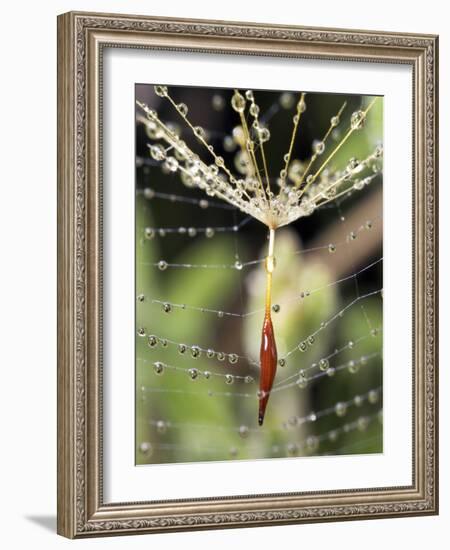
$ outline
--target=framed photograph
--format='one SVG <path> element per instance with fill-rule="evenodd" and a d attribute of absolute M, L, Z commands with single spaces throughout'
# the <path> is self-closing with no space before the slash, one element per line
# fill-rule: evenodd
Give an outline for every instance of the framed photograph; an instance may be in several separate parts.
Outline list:
<path fill-rule="evenodd" d="M 437 185 L 438 41 L 437 36 L 71 12 L 58 17 L 58 533 L 70 538 L 109 535 L 436 514 L 438 510 L 437 325 Z"/>

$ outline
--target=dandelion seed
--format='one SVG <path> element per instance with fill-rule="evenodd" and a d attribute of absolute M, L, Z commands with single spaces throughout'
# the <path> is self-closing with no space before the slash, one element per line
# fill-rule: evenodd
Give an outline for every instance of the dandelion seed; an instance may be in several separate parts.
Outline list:
<path fill-rule="evenodd" d="M 191 150 L 180 138 L 180 132 L 176 127 L 162 121 L 157 113 L 140 102 L 139 106 L 145 111 L 149 137 L 159 142 L 149 144 L 149 154 L 154 161 L 161 162 L 163 168 L 169 172 L 179 172 L 183 183 L 187 186 L 199 189 L 209 197 L 216 197 L 264 224 L 268 230 L 268 248 L 264 266 L 266 278 L 265 303 L 260 352 L 260 388 L 258 422 L 262 425 L 277 367 L 284 359 L 278 361 L 276 341 L 271 314 L 279 312 L 279 304 L 272 305 L 272 282 L 275 271 L 275 240 L 276 230 L 306 216 L 310 216 L 320 207 L 365 187 L 379 171 L 378 161 L 382 156 L 382 148 L 379 144 L 366 159 L 350 158 L 344 171 L 330 169 L 331 162 L 353 133 L 362 129 L 377 98 L 373 99 L 368 105 L 353 112 L 348 127 L 338 136 L 338 129 L 346 103 L 329 119 L 329 127 L 323 136 L 314 142 L 311 158 L 303 162 L 293 158 L 294 147 L 307 107 L 306 94 L 283 93 L 278 100 L 282 109 L 292 109 L 292 129 L 288 150 L 283 155 L 276 187 L 271 181 L 265 148 L 271 138 L 271 133 L 264 120 L 260 119 L 260 110 L 255 93 L 251 90 L 233 92 L 231 102 L 237 121 L 231 136 L 224 139 L 224 147 L 227 152 L 237 151 L 233 164 L 239 176 L 234 175 L 225 161 L 208 141 L 207 131 L 189 120 L 187 105 L 173 100 L 167 86 L 157 85 L 153 89 L 158 96 L 169 102 L 209 157 L 205 160 Z M 224 98 L 216 93 L 212 100 L 213 109 L 220 110 L 224 109 Z M 310 335 L 298 348 L 302 352 L 315 343 L 314 335 Z M 163 259 L 156 264 L 161 271 L 167 270 L 168 263 Z M 197 230 L 191 226 L 185 231 L 189 237 L 197 236 Z M 331 377 L 335 372 L 323 363 L 320 368 Z M 155 231 L 148 227 L 145 231 L 145 239 L 152 239 Z M 214 236 L 214 229 L 209 227 L 203 232 L 208 239 Z M 240 272 L 244 266 L 237 259 L 233 267 Z M 355 178 L 364 170 L 371 170 L 373 174 Z M 306 377 L 300 377 L 297 383 L 301 388 L 306 382 Z M 328 249 L 331 254 L 336 251 L 336 244 L 330 243 Z M 219 352 L 215 355 L 219 361 L 225 360 L 225 354 Z M 349 241 L 357 238 L 357 231 L 349 234 Z M 171 304 L 163 304 L 164 311 L 171 311 Z M 225 314 L 219 310 L 216 315 L 220 318 Z M 225 380 L 230 383 L 235 379 L 231 377 Z M 334 138 L 338 140 L 335 144 L 329 142 Z M 233 363 L 234 353 L 228 359 Z M 194 346 L 190 353 L 195 357 Z M 307 290 L 302 296 L 310 296 Z M 169 149 L 174 152 L 167 156 Z M 206 199 L 203 207 L 208 206 Z"/>

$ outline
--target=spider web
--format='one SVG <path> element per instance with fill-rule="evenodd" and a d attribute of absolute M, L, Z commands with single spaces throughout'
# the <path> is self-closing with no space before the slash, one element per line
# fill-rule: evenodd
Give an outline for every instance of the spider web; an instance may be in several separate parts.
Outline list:
<path fill-rule="evenodd" d="M 137 110 L 136 148 L 136 463 L 141 464 L 382 452 L 382 173 L 375 168 L 366 190 L 355 189 L 323 205 L 312 214 L 277 231 L 272 314 L 278 349 L 278 368 L 263 428 L 257 425 L 260 338 L 264 309 L 264 266 L 268 228 L 231 205 L 184 184 L 179 173 L 168 170 L 147 153 L 152 137 L 141 111 Z M 206 136 L 236 173 L 242 168 L 239 151 L 233 144 L 233 131 L 238 121 L 229 106 L 232 90 L 170 88 L 177 101 L 189 105 L 189 115 L 205 128 Z M 254 92 L 261 107 L 260 122 L 271 129 L 269 173 L 276 173 L 290 141 L 286 129 L 292 117 L 292 92 Z M 307 94 L 308 107 L 293 157 L 305 161 L 343 97 L 330 94 Z M 152 85 L 137 85 L 135 98 L 156 110 L 193 150 L 198 147 L 190 132 L 155 93 Z M 333 163 L 365 155 L 379 138 L 379 128 L 368 127 L 359 139 L 347 145 Z M 367 99 L 360 96 L 346 96 L 348 116 Z M 342 135 L 338 127 L 330 138 L 337 144 Z"/>

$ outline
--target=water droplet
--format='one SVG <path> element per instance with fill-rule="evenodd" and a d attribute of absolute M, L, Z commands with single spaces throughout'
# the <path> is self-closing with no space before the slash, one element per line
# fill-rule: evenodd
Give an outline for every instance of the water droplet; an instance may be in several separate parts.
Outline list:
<path fill-rule="evenodd" d="M 253 377 L 252 377 L 248 375 L 246 377 L 245 375 L 244 382 L 247 384 L 249 384 L 253 382 L 254 381 Z"/>
<path fill-rule="evenodd" d="M 148 346 L 154 348 L 152 347 L 156 347 L 158 343 L 158 338 L 154 335 L 149 335 L 148 338 Z"/>
<path fill-rule="evenodd" d="M 144 441 L 139 445 L 139 449 L 140 453 L 148 457 L 152 455 L 152 446 L 150 442 L 146 441 Z"/>
<path fill-rule="evenodd" d="M 209 227 L 207 227 L 205 231 L 205 234 L 207 238 L 211 238 L 213 237 L 215 233 L 213 228 Z"/>
<path fill-rule="evenodd" d="M 187 231 L 190 238 L 191 237 L 195 237 L 197 234 L 197 230 L 193 227 L 189 227 Z"/>
<path fill-rule="evenodd" d="M 358 130 L 362 128 L 363 128 L 365 121 L 365 117 L 366 117 L 365 113 L 361 110 L 357 110 L 359 111 L 355 111 L 351 116 L 351 120 L 350 123 L 352 130 Z"/>
<path fill-rule="evenodd" d="M 300 374 L 299 377 L 296 382 L 297 386 L 301 389 L 303 389 L 307 387 L 308 380 L 307 379 L 305 375 L 306 374 Z"/>
<path fill-rule="evenodd" d="M 143 294 L 139 294 L 137 297 L 137 301 L 140 302 L 144 302 L 145 298 L 145 295 Z"/>
<path fill-rule="evenodd" d="M 320 370 L 325 372 L 326 371 L 329 369 L 329 363 L 328 359 L 324 358 L 321 358 L 319 362 L 319 366 Z"/>
<path fill-rule="evenodd" d="M 281 366 L 279 367 L 284 367 L 286 364 L 286 360 L 284 358 L 280 358 L 278 361 L 278 364 Z"/>
<path fill-rule="evenodd" d="M 370 331 L 371 336 L 376 337 L 378 334 L 378 329 L 374 328 Z"/>
<path fill-rule="evenodd" d="M 166 232 L 165 229 L 161 228 L 158 230 L 158 234 L 160 237 L 164 237 L 166 236 Z"/>
<path fill-rule="evenodd" d="M 333 377 L 334 376 L 336 371 L 334 367 L 330 367 L 326 372 L 329 377 Z"/>
<path fill-rule="evenodd" d="M 181 234 L 186 234 L 187 230 L 185 227 L 179 227 L 178 229 L 178 233 Z"/>
<path fill-rule="evenodd" d="M 162 420 L 158 420 L 156 423 L 156 428 L 158 432 L 159 433 L 161 434 L 166 433 L 167 427 L 167 423 Z"/>
<path fill-rule="evenodd" d="M 237 270 L 242 270 L 243 266 L 243 264 L 239 261 L 237 260 L 234 264 L 234 268 Z"/>
<path fill-rule="evenodd" d="M 157 95 L 160 97 L 166 97 L 168 94 L 168 90 L 167 86 L 157 85 L 153 87 L 156 94 Z"/>
<path fill-rule="evenodd" d="M 266 142 L 270 140 L 270 131 L 266 128 L 261 128 L 259 132 L 259 138 L 262 143 Z"/>
<path fill-rule="evenodd" d="M 224 361 L 226 357 L 225 353 L 221 352 L 217 352 L 217 359 L 220 361 Z"/>
<path fill-rule="evenodd" d="M 347 346 L 349 349 L 353 349 L 355 344 L 354 345 L 354 341 L 350 340 L 347 345 Z"/>
<path fill-rule="evenodd" d="M 368 394 L 368 400 L 370 404 L 375 404 L 378 402 L 379 398 L 379 394 L 377 390 L 370 390 Z"/>
<path fill-rule="evenodd" d="M 219 170 L 218 167 L 214 164 L 212 164 L 208 166 L 209 171 L 210 171 L 213 176 L 217 176 L 218 172 L 219 174 Z"/>
<path fill-rule="evenodd" d="M 335 430 L 333 430 L 329 432 L 328 437 L 330 441 L 335 442 L 338 438 L 338 432 Z"/>
<path fill-rule="evenodd" d="M 335 406 L 335 412 L 338 417 L 344 417 L 347 411 L 347 407 L 346 403 L 342 402 L 338 402 Z"/>
<path fill-rule="evenodd" d="M 236 364 L 238 361 L 238 357 L 237 355 L 232 353 L 233 354 L 229 354 L 228 359 L 228 361 L 232 364 Z"/>
<path fill-rule="evenodd" d="M 288 109 L 292 108 L 295 102 L 295 98 L 294 94 L 287 92 L 283 92 L 280 96 L 279 100 L 280 104 L 284 109 Z"/>
<path fill-rule="evenodd" d="M 203 374 L 205 378 L 205 379 L 209 379 L 211 376 L 211 372 L 209 371 L 204 371 Z"/>
<path fill-rule="evenodd" d="M 224 161 L 223 157 L 219 156 L 215 157 L 215 162 L 218 167 L 224 167 Z"/>
<path fill-rule="evenodd" d="M 303 352 L 305 352 L 307 349 L 307 345 L 305 341 L 303 341 L 298 345 L 298 349 Z"/>
<path fill-rule="evenodd" d="M 275 304 L 272 306 L 272 310 L 274 313 L 278 313 L 280 310 L 281 309 L 279 304 Z"/>
<path fill-rule="evenodd" d="M 234 380 L 234 376 L 230 374 L 226 374 L 225 376 L 225 380 L 226 384 L 233 384 Z"/>
<path fill-rule="evenodd" d="M 168 345 L 168 340 L 165 338 L 159 338 L 159 343 L 160 343 L 162 347 L 167 347 Z"/>
<path fill-rule="evenodd" d="M 239 428 L 239 436 L 242 438 L 247 438 L 249 433 L 249 428 L 245 425 L 241 425 Z"/>
<path fill-rule="evenodd" d="M 245 108 L 246 102 L 245 98 L 238 92 L 237 91 L 233 94 L 232 98 L 231 103 L 233 109 L 238 112 L 241 113 L 243 112 Z"/>
<path fill-rule="evenodd" d="M 200 126 L 196 126 L 195 128 L 194 126 L 194 135 L 198 138 L 202 140 L 205 140 L 206 136 L 206 132 L 204 128 Z"/>
<path fill-rule="evenodd" d="M 154 160 L 158 161 L 162 161 L 166 158 L 166 154 L 164 148 L 159 144 L 154 144 L 149 147 L 150 155 Z"/>
<path fill-rule="evenodd" d="M 235 447 L 231 447 L 229 452 L 231 457 L 236 457 L 238 454 L 238 449 Z"/>
<path fill-rule="evenodd" d="M 252 103 L 249 109 L 250 114 L 255 117 L 257 117 L 259 114 L 260 110 L 258 105 L 254 103 Z"/>
<path fill-rule="evenodd" d="M 316 436 L 312 435 L 307 437 L 306 442 L 306 446 L 309 452 L 315 452 L 318 450 L 319 444 L 319 440 Z"/>
<path fill-rule="evenodd" d="M 193 358 L 197 358 L 201 355 L 201 351 L 199 347 L 197 346 L 192 346 L 191 349 L 191 355 Z"/>
<path fill-rule="evenodd" d="M 224 140 L 223 141 L 223 146 L 226 152 L 232 152 L 236 147 L 236 143 L 232 137 L 230 136 L 225 136 Z"/>
<path fill-rule="evenodd" d="M 339 124 L 340 120 L 338 116 L 334 116 L 330 119 L 330 123 L 332 127 L 336 127 Z"/>
<path fill-rule="evenodd" d="M 324 152 L 325 148 L 325 145 L 323 141 L 319 141 L 315 143 L 313 148 L 316 155 L 320 155 Z"/>
<path fill-rule="evenodd" d="M 155 192 L 153 189 L 146 187 L 148 188 L 145 188 L 143 193 L 145 198 L 147 199 L 151 199 L 154 198 L 155 194 Z"/>
<path fill-rule="evenodd" d="M 182 116 L 186 116 L 188 113 L 188 108 L 186 104 L 184 103 L 179 103 L 177 106 L 178 111 L 179 111 Z"/>
<path fill-rule="evenodd" d="M 155 235 L 155 232 L 153 228 L 147 227 L 146 227 L 144 231 L 145 238 L 149 240 L 153 239 Z"/>
<path fill-rule="evenodd" d="M 306 108 L 306 103 L 303 98 L 298 102 L 297 107 L 297 111 L 299 114 L 305 112 Z"/>
<path fill-rule="evenodd" d="M 372 230 L 373 225 L 372 221 L 368 220 L 367 220 L 365 225 L 366 229 L 370 230 L 371 228 Z"/>
<path fill-rule="evenodd" d="M 167 269 L 168 265 L 168 264 L 165 260 L 161 260 L 158 262 L 158 266 L 159 270 L 163 271 Z"/>
<path fill-rule="evenodd" d="M 188 374 L 191 380 L 195 380 L 197 379 L 199 375 L 199 371 L 195 368 L 191 368 L 188 370 Z"/>
<path fill-rule="evenodd" d="M 224 97 L 218 94 L 214 94 L 212 98 L 212 106 L 214 110 L 219 111 L 223 110 L 225 103 Z"/>
<path fill-rule="evenodd" d="M 363 417 L 359 417 L 357 421 L 357 427 L 359 431 L 365 431 L 367 428 L 369 424 L 369 420 L 367 417 L 361 416 Z"/>
<path fill-rule="evenodd" d="M 163 306 L 163 311 L 166 313 L 170 313 L 172 311 L 172 307 L 170 303 L 164 303 Z"/>
<path fill-rule="evenodd" d="M 347 171 L 350 172 L 356 170 L 360 164 L 359 160 L 357 158 L 353 157 L 349 160 L 347 167 Z"/>
<path fill-rule="evenodd" d="M 359 370 L 359 364 L 353 360 L 350 360 L 348 363 L 348 371 L 352 374 L 354 374 L 358 372 Z"/>
<path fill-rule="evenodd" d="M 362 406 L 363 402 L 364 401 L 362 397 L 358 395 L 357 394 L 354 398 L 354 402 L 355 406 L 359 407 Z"/>
<path fill-rule="evenodd" d="M 315 340 L 315 339 L 313 335 L 309 335 L 311 336 L 308 336 L 308 344 L 312 346 L 314 344 Z"/>
<path fill-rule="evenodd" d="M 215 351 L 212 349 L 208 349 L 206 352 L 207 357 L 209 358 L 213 358 L 215 355 Z"/>
<path fill-rule="evenodd" d="M 315 412 L 311 412 L 307 417 L 307 420 L 310 422 L 315 422 L 317 420 L 317 416 Z"/>
<path fill-rule="evenodd" d="M 359 370 L 359 363 L 358 363 L 355 361 L 351 360 L 347 363 L 348 371 L 351 374 L 356 374 Z"/>
<path fill-rule="evenodd" d="M 184 344 L 180 343 L 178 346 L 178 351 L 180 354 L 184 354 L 186 352 L 187 348 L 188 347 Z"/>
<path fill-rule="evenodd" d="M 200 164 L 198 160 L 192 157 L 186 162 L 185 166 L 189 176 L 191 176 L 191 178 L 195 178 L 195 177 L 198 173 L 200 168 Z M 191 183 L 192 183 L 196 180 L 191 179 Z M 186 184 L 186 181 L 183 182 Z"/>
<path fill-rule="evenodd" d="M 178 165 L 179 167 L 178 161 L 173 157 L 167 157 L 164 163 L 164 167 L 170 172 L 176 172 L 178 169 Z"/>
<path fill-rule="evenodd" d="M 144 327 L 140 327 L 137 331 L 137 332 L 140 337 L 145 337 L 146 335 L 146 329 Z"/>
<path fill-rule="evenodd" d="M 164 364 L 161 362 L 155 362 L 153 368 L 154 372 L 158 375 L 162 375 L 164 371 Z"/>
<path fill-rule="evenodd" d="M 217 315 L 219 318 L 223 318 L 224 317 L 224 313 L 223 311 L 219 311 L 218 310 Z"/>
<path fill-rule="evenodd" d="M 331 134 L 332 139 L 335 141 L 337 141 L 341 136 L 341 132 L 339 128 L 334 128 Z"/>

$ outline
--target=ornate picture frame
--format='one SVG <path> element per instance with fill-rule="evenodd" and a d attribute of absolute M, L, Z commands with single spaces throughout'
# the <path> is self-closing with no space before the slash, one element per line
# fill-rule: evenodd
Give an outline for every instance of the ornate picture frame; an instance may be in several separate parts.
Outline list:
<path fill-rule="evenodd" d="M 69 538 L 109 535 L 255 526 L 438 514 L 438 232 L 438 40 L 437 36 L 268 25 L 264 24 L 172 19 L 136 16 L 69 12 L 58 17 L 58 533 Z M 149 52 L 159 50 L 208 54 L 241 54 L 279 58 L 402 64 L 412 68 L 413 88 L 412 120 L 413 136 L 412 166 L 413 334 L 411 350 L 404 350 L 412 356 L 412 485 L 272 494 L 165 500 L 153 500 L 150 491 L 146 502 L 104 502 L 103 449 L 103 209 L 102 102 L 104 48 L 138 48 Z"/>

